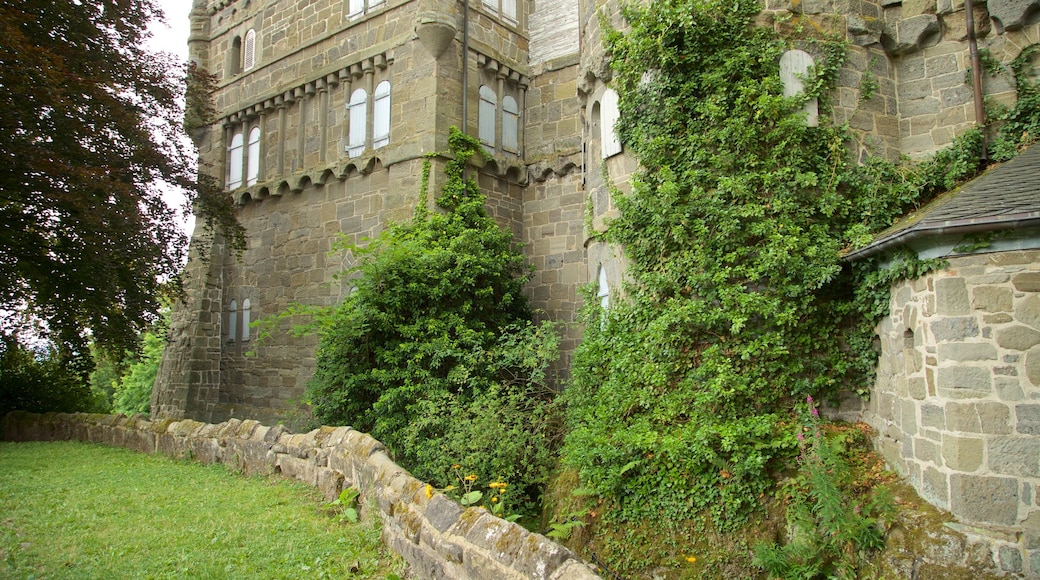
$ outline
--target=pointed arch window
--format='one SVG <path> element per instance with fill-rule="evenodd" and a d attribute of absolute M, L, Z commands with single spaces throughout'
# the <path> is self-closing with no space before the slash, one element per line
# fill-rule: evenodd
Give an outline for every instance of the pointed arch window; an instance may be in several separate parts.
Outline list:
<path fill-rule="evenodd" d="M 363 89 L 357 89 L 352 94 L 348 106 L 349 134 L 347 148 L 348 156 L 352 158 L 361 156 L 365 149 L 367 128 L 367 92 Z"/>
<path fill-rule="evenodd" d="M 502 110 L 503 108 L 502 129 L 502 145 L 504 150 L 513 153 L 519 153 L 519 123 L 520 111 L 516 100 L 511 96 L 508 95 L 503 97 Z"/>
<path fill-rule="evenodd" d="M 243 136 L 240 131 L 236 131 L 233 135 L 229 146 L 228 165 L 228 174 L 227 189 L 235 189 L 241 186 L 243 181 Z"/>
<path fill-rule="evenodd" d="M 622 152 L 622 146 L 615 132 L 615 126 L 619 118 L 618 99 L 617 93 L 611 89 L 607 89 L 601 100 L 600 114 L 601 146 L 602 158 L 606 159 Z"/>
<path fill-rule="evenodd" d="M 254 29 L 249 29 L 245 36 L 243 50 L 243 71 L 247 71 L 251 69 L 255 66 L 256 62 L 255 56 L 256 52 L 256 33 Z"/>
<path fill-rule="evenodd" d="M 246 155 L 246 186 L 254 185 L 258 181 L 260 170 L 260 139 L 261 131 L 259 126 L 255 126 L 250 130 Z"/>
<path fill-rule="evenodd" d="M 491 88 L 486 85 L 482 85 L 479 90 L 478 133 L 480 141 L 489 149 L 494 149 L 495 145 L 496 133 L 495 122 L 497 106 L 497 95 Z"/>
<path fill-rule="evenodd" d="M 373 113 L 373 149 L 377 149 L 389 144 L 390 138 L 391 114 L 391 85 L 389 81 L 382 81 L 376 87 L 374 92 Z"/>

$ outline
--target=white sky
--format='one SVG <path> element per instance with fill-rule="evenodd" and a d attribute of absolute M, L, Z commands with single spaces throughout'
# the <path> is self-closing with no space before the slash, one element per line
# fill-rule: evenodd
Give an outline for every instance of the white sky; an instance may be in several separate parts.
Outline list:
<path fill-rule="evenodd" d="M 166 24 L 153 23 L 150 29 L 153 36 L 146 45 L 151 49 L 171 53 L 184 62 L 188 59 L 187 40 L 190 26 L 188 16 L 192 6 L 192 0 L 156 0 L 166 16 Z M 167 200 L 174 207 L 180 207 L 184 199 L 183 194 L 177 190 L 167 191 Z M 179 220 L 182 229 L 189 237 L 194 227 L 194 216 L 189 216 L 185 219 Z"/>

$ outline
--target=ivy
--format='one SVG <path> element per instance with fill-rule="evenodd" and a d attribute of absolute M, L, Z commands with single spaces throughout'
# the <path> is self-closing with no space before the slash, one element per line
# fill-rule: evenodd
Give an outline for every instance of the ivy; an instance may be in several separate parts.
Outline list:
<path fill-rule="evenodd" d="M 620 214 L 605 234 L 606 242 L 623 249 L 629 265 L 625 297 L 603 312 L 592 299 L 584 309 L 585 336 L 573 359 L 573 383 L 565 394 L 569 419 L 564 459 L 581 473 L 582 486 L 613 505 L 607 516 L 621 521 L 661 523 L 692 520 L 707 512 L 719 530 L 740 525 L 797 447 L 791 413 L 800 400 L 832 397 L 845 388 L 864 392 L 872 381 L 876 356 L 873 330 L 891 281 L 934 265 L 911 261 L 880 271 L 875 264 L 845 265 L 842 250 L 860 245 L 922 200 L 970 173 L 963 151 L 926 168 L 904 167 L 876 159 L 857 166 L 846 153 L 847 129 L 827 124 L 807 127 L 802 108 L 807 99 L 818 98 L 823 107 L 845 61 L 845 41 L 825 38 L 797 42 L 751 24 L 761 5 L 739 0 L 660 0 L 647 5 L 627 4 L 621 9 L 629 27 L 606 34 L 621 115 L 617 131 L 626 148 L 642 165 L 629 194 L 614 193 Z M 804 78 L 805 94 L 784 98 L 778 64 L 781 54 L 795 47 L 811 51 L 818 65 Z"/>

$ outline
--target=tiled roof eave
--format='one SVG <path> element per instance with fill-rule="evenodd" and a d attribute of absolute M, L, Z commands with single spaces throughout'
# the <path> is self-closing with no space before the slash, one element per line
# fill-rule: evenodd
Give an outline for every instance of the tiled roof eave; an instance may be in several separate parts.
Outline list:
<path fill-rule="evenodd" d="M 870 257 L 908 243 L 919 238 L 953 235 L 968 235 L 968 234 L 1034 227 L 1040 227 L 1040 211 L 994 217 L 961 219 L 938 222 L 924 222 L 876 240 L 869 245 L 846 253 L 843 257 L 844 261 L 850 262 Z"/>

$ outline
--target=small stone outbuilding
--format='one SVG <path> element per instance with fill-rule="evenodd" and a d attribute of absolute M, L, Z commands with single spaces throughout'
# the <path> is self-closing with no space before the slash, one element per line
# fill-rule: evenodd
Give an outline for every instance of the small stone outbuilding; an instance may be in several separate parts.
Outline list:
<path fill-rule="evenodd" d="M 1040 145 L 1034 145 L 1019 156 L 938 199 L 883 233 L 869 246 L 849 255 L 850 260 L 909 248 L 921 259 L 944 258 L 944 266 L 919 278 L 896 284 L 892 289 L 889 313 L 878 328 L 882 352 L 875 389 L 862 416 L 878 430 L 877 447 L 925 499 L 993 538 L 1002 567 L 1009 572 L 1040 576 Z"/>

